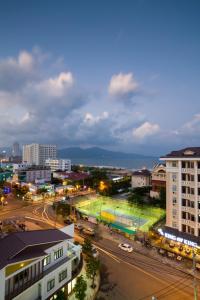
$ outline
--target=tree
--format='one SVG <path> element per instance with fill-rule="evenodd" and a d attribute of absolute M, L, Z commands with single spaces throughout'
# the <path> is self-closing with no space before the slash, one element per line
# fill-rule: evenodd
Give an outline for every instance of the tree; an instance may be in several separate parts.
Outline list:
<path fill-rule="evenodd" d="M 57 298 L 55 299 L 60 300 L 67 300 L 67 298 L 65 294 L 66 293 L 61 290 L 60 289 L 57 293 Z"/>
<path fill-rule="evenodd" d="M 74 288 L 74 291 L 76 299 L 80 300 L 84 300 L 86 296 L 87 284 L 83 277 L 83 275 L 82 275 L 78 277 Z"/>
<path fill-rule="evenodd" d="M 97 273 L 100 269 L 100 261 L 92 256 L 88 257 L 86 264 L 86 273 L 88 278 L 92 279 L 92 283 L 91 287 L 94 288 L 95 288 L 95 278 L 97 274 Z"/>
<path fill-rule="evenodd" d="M 90 239 L 89 238 L 85 238 L 84 241 L 83 245 L 82 246 L 83 253 L 89 256 L 92 254 L 92 244 Z"/>

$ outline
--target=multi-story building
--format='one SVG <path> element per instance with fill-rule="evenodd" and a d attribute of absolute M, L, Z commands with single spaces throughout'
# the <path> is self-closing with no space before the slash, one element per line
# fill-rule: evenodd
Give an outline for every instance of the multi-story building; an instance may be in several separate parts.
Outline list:
<path fill-rule="evenodd" d="M 42 230 L 19 232 L 15 232 L 0 240 L 0 247 L 1 251 L 0 260 L 0 300 L 9 300 L 13 299 L 18 300 L 35 300 L 56 299 L 58 291 L 62 290 L 66 296 L 71 293 L 76 281 L 76 277 L 79 273 L 82 266 L 81 247 L 73 244 L 73 238 L 69 234 L 72 230 L 65 227 L 63 231 L 56 229 Z"/>
<path fill-rule="evenodd" d="M 45 161 L 45 165 L 50 167 L 52 172 L 59 170 L 63 171 L 67 171 L 70 172 L 71 170 L 71 160 L 67 159 L 50 159 L 50 158 Z"/>
<path fill-rule="evenodd" d="M 15 164 L 14 167 L 14 173 L 17 177 L 20 182 L 34 183 L 45 182 L 50 182 L 51 180 L 51 169 L 48 167 L 44 166 L 34 165 L 30 166 L 26 164 L 18 164 L 20 165 Z"/>
<path fill-rule="evenodd" d="M 174 240 L 178 237 L 182 236 L 185 241 L 192 241 L 192 245 L 198 241 L 194 238 L 200 236 L 200 147 L 190 147 L 177 151 L 173 151 L 160 159 L 166 161 L 166 200 L 167 198 L 166 207 L 166 230 Z M 180 234 L 184 232 L 184 236 Z"/>
<path fill-rule="evenodd" d="M 141 169 L 141 170 L 136 171 L 132 173 L 131 182 L 131 184 L 132 188 L 141 187 L 150 186 L 151 184 L 151 172 L 149 170 L 145 169 Z"/>
<path fill-rule="evenodd" d="M 19 143 L 18 142 L 14 142 L 16 143 L 13 143 L 12 148 L 12 156 L 15 157 L 20 156 L 21 155 Z"/>
<path fill-rule="evenodd" d="M 166 189 L 166 166 L 163 164 L 158 164 L 154 166 L 153 171 L 152 169 L 151 182 L 152 188 L 150 192 L 150 196 L 153 198 L 159 198 L 161 189 L 163 188 Z"/>
<path fill-rule="evenodd" d="M 25 162 L 31 165 L 45 165 L 45 161 L 50 158 L 51 159 L 56 159 L 57 154 L 56 145 L 37 144 L 30 144 L 28 145 L 23 145 L 23 162 Z"/>

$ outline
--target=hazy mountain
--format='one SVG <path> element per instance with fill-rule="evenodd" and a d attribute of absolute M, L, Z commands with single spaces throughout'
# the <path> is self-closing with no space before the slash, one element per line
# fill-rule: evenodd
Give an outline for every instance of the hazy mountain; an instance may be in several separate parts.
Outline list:
<path fill-rule="evenodd" d="M 147 158 L 151 159 L 155 159 L 157 158 L 152 156 L 148 156 L 132 153 L 127 153 L 111 151 L 96 147 L 86 148 L 88 149 L 83 149 L 79 147 L 68 147 L 70 148 L 59 149 L 58 152 L 58 157 L 61 158 L 65 158 L 74 159 L 81 158 L 88 159 L 86 158 L 109 159 L 107 158 L 116 159 L 145 159 Z"/>

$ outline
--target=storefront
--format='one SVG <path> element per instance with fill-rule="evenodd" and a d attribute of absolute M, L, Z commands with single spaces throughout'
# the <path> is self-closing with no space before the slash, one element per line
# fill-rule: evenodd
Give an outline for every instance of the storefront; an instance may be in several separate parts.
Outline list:
<path fill-rule="evenodd" d="M 200 237 L 198 237 L 182 232 L 179 231 L 175 229 L 165 226 L 164 228 L 160 228 L 159 227 L 158 232 L 160 236 L 160 248 L 161 248 L 187 258 L 192 259 L 194 254 L 196 255 L 196 260 L 200 262 Z"/>

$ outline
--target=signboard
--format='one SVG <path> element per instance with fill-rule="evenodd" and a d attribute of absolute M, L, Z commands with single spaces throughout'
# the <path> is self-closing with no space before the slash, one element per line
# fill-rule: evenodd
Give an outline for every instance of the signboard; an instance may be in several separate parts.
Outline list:
<path fill-rule="evenodd" d="M 172 234 L 165 232 L 164 233 L 162 229 L 158 229 L 158 232 L 163 236 L 166 238 L 173 240 L 177 242 L 179 242 L 185 244 L 189 246 L 196 247 L 196 248 L 199 247 L 197 243 L 186 239 Z"/>

